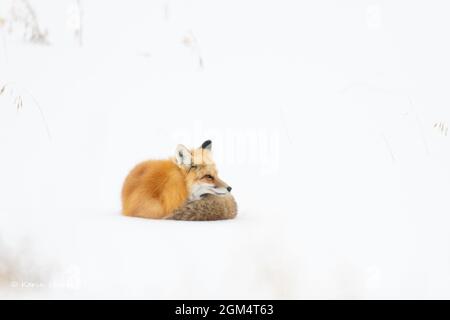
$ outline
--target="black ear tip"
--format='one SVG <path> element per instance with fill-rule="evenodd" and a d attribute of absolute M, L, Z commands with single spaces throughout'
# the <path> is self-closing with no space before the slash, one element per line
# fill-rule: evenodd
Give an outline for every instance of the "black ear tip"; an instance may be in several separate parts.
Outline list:
<path fill-rule="evenodd" d="M 202 149 L 205 149 L 209 147 L 210 145 L 211 147 L 212 141 L 210 140 L 206 140 L 201 146 Z"/>

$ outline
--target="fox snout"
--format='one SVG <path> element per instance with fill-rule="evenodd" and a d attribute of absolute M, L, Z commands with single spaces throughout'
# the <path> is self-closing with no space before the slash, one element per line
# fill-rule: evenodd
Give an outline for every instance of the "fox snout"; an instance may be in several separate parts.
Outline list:
<path fill-rule="evenodd" d="M 223 190 L 223 189 L 227 191 L 227 192 L 231 192 L 232 188 L 231 186 L 230 186 L 226 183 L 220 179 L 218 178 L 216 178 L 214 187 L 219 190 Z"/>
<path fill-rule="evenodd" d="M 227 184 L 223 181 L 217 178 L 216 179 L 215 188 L 220 189 L 224 189 L 229 192 L 231 192 L 232 188 L 232 187 Z"/>
<path fill-rule="evenodd" d="M 218 179 L 217 178 L 214 184 L 206 183 L 194 183 L 192 186 L 190 198 L 191 201 L 196 200 L 197 200 L 208 194 L 224 195 L 229 193 L 232 189 L 232 187 L 231 187 L 222 181 Z"/>

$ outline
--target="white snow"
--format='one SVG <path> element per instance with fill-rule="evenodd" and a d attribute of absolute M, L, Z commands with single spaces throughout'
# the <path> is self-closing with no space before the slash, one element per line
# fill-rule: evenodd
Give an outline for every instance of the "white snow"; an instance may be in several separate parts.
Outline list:
<path fill-rule="evenodd" d="M 10 0 L 0 5 L 0 87 L 7 85 L 0 99 L 0 298 L 269 298 L 450 298 L 450 137 L 447 132 L 450 121 L 450 59 L 448 3 L 415 1 L 210 1 L 83 1 L 81 21 L 74 1 L 31 1 L 42 29 L 48 30 L 49 46 L 22 42 L 19 26 L 10 35 L 1 22 L 9 17 Z M 207 222 L 157 221 L 120 216 L 120 188 L 127 173 L 138 161 L 172 156 L 177 144 L 196 146 L 211 138 L 221 178 L 231 185 L 239 207 L 239 216 L 233 221 Z M 82 22 L 82 47 L 73 34 Z"/>

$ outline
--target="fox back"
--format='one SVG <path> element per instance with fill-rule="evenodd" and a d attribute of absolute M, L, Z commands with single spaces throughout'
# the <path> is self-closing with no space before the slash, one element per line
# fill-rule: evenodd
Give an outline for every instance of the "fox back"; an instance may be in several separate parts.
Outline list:
<path fill-rule="evenodd" d="M 130 172 L 125 181 L 122 192 L 123 214 L 130 216 L 135 216 L 151 218 L 163 218 L 185 203 L 188 197 L 188 192 L 184 174 L 177 166 L 176 164 L 169 160 L 150 160 L 142 163 L 138 165 Z"/>

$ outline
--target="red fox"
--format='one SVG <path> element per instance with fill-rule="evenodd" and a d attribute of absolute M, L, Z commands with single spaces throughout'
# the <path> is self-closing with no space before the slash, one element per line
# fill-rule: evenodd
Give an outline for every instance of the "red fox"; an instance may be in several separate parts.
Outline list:
<path fill-rule="evenodd" d="M 237 211 L 237 207 L 234 199 L 230 192 L 232 188 L 218 177 L 218 173 L 211 154 L 212 142 L 208 139 L 199 148 L 190 150 L 181 144 L 177 146 L 175 156 L 167 160 L 151 160 L 139 164 L 130 172 L 125 180 L 122 191 L 122 213 L 127 216 L 160 219 L 191 220 L 214 220 L 235 218 Z"/>

